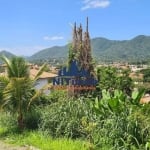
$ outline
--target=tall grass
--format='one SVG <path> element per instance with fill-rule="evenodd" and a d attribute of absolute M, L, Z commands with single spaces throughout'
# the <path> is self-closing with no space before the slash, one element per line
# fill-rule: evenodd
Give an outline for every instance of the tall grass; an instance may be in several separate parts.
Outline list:
<path fill-rule="evenodd" d="M 79 140 L 73 140 L 65 138 L 61 138 L 55 139 L 45 134 L 44 136 L 41 132 L 35 131 L 25 131 L 22 133 L 11 132 L 4 128 L 0 128 L 0 139 L 3 140 L 8 143 L 15 145 L 23 146 L 27 145 L 29 146 L 31 145 L 35 147 L 40 149 L 41 150 L 85 150 L 90 149 L 88 148 L 92 146 L 86 142 Z"/>
<path fill-rule="evenodd" d="M 80 139 L 76 140 L 74 140 L 67 138 L 53 138 L 45 132 L 44 133 L 40 131 L 36 130 L 32 131 L 30 130 L 26 130 L 22 132 L 19 131 L 17 127 L 17 124 L 15 120 L 15 116 L 13 117 L 8 113 L 1 112 L 0 117 L 0 140 L 3 140 L 4 142 L 19 146 L 33 146 L 40 149 L 41 150 L 85 150 L 90 149 L 88 148 L 92 145 L 87 142 Z"/>
<path fill-rule="evenodd" d="M 113 97 L 108 91 L 104 90 L 102 92 L 102 98 L 100 101 L 97 97 L 96 99 L 82 97 L 75 99 L 70 98 L 62 99 L 51 104 L 40 108 L 40 118 L 37 131 L 28 131 L 26 130 L 20 134 L 17 131 L 15 127 L 16 122 L 15 122 L 13 117 L 8 113 L 5 116 L 1 114 L 0 117 L 0 127 L 7 127 L 7 129 L 2 128 L 0 135 L 1 139 L 4 139 L 10 143 L 20 145 L 31 145 L 43 150 L 96 150 L 96 149 L 101 150 L 140 150 L 144 149 L 148 150 L 150 146 L 150 116 L 149 118 L 150 110 L 150 105 L 143 105 L 139 104 L 139 100 L 143 92 L 139 92 L 132 93 L 131 97 L 126 96 L 122 91 L 115 90 Z M 34 115 L 31 117 L 29 113 L 30 119 L 34 118 Z"/>

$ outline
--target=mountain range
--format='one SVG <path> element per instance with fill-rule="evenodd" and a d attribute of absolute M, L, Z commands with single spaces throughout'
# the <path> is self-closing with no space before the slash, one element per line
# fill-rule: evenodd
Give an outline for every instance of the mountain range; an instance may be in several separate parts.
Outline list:
<path fill-rule="evenodd" d="M 104 62 L 105 61 L 142 61 L 150 59 L 150 36 L 140 35 L 130 40 L 111 40 L 104 38 L 99 37 L 91 39 L 92 53 L 93 56 L 96 60 Z M 50 48 L 44 49 L 36 53 L 28 58 L 30 60 L 46 60 L 55 58 L 56 59 L 65 58 L 65 60 L 68 56 L 68 54 L 69 46 L 67 45 L 63 46 L 55 46 Z M 7 51 L 3 51 L 4 54 L 4 52 L 8 53 Z M 1 51 L 0 53 L 1 55 Z"/>

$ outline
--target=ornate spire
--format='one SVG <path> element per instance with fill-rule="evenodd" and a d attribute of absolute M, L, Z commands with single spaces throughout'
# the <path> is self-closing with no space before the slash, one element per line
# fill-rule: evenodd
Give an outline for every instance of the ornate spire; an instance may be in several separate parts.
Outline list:
<path fill-rule="evenodd" d="M 88 18 L 87 16 L 86 25 L 86 30 L 87 31 L 83 32 L 81 23 L 79 27 L 76 27 L 76 23 L 74 24 L 73 37 L 72 47 L 73 47 L 72 51 L 73 57 L 70 58 L 77 60 L 79 65 L 81 66 L 79 67 L 86 69 L 88 71 L 93 72 L 94 69 L 92 63 L 91 46 L 89 33 L 88 28 Z"/>
<path fill-rule="evenodd" d="M 87 22 L 86 31 L 88 34 L 88 18 L 87 16 Z"/>
<path fill-rule="evenodd" d="M 72 44 L 74 45 L 72 45 L 74 49 L 76 49 L 77 41 L 77 35 L 76 22 L 74 23 L 73 36 L 73 40 Z"/>
<path fill-rule="evenodd" d="M 76 21 L 74 24 L 74 34 L 76 31 Z"/>

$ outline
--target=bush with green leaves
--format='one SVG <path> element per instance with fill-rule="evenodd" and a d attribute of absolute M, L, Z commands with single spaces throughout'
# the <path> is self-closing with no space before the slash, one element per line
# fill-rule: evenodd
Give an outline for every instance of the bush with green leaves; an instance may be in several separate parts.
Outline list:
<path fill-rule="evenodd" d="M 143 95 L 143 91 L 139 92 L 133 92 L 131 97 L 129 97 L 121 91 L 117 90 L 114 91 L 114 97 L 108 91 L 104 90 L 102 92 L 102 98 L 101 100 L 82 97 L 74 99 L 73 98 L 63 99 L 48 106 L 43 109 L 40 124 L 40 130 L 44 131 L 51 135 L 55 137 L 62 137 L 64 136 L 74 138 L 82 138 L 86 140 L 95 145 L 95 147 L 102 149 L 143 149 L 148 142 L 150 138 L 149 119 L 150 119 L 149 115 L 149 105 L 143 105 L 139 104 L 139 98 Z"/>
<path fill-rule="evenodd" d="M 97 68 L 97 75 L 98 83 L 97 88 L 102 90 L 104 89 L 110 92 L 111 95 L 113 95 L 115 90 L 117 89 L 122 91 L 128 95 L 131 96 L 131 95 L 133 88 L 133 84 L 132 80 L 129 76 L 130 70 L 124 70 L 120 68 L 119 69 L 114 67 L 109 67 L 111 66 L 107 67 L 104 66 Z"/>
<path fill-rule="evenodd" d="M 16 120 L 17 116 L 16 115 L 12 116 L 13 115 L 8 112 L 5 112 L 1 111 L 0 114 L 0 127 L 3 128 L 8 128 L 6 129 L 10 131 L 11 130 L 17 129 L 17 121 Z"/>
<path fill-rule="evenodd" d="M 102 93 L 103 98 L 100 100 L 96 99 L 91 108 L 95 113 L 97 117 L 96 122 L 96 127 L 94 131 L 95 132 L 91 132 L 91 136 L 93 140 L 94 144 L 101 148 L 105 146 L 106 145 L 111 145 L 112 149 L 139 149 L 143 148 L 150 138 L 150 124 L 149 126 L 150 117 L 148 116 L 150 107 L 149 105 L 143 105 L 139 104 L 139 101 L 142 95 L 143 95 L 143 91 L 139 92 L 133 92 L 131 98 L 127 97 L 122 91 L 115 90 L 113 98 L 106 90 L 103 90 Z"/>
<path fill-rule="evenodd" d="M 47 96 L 47 100 L 48 98 L 50 102 L 53 103 L 64 100 L 67 96 L 67 91 L 65 90 L 52 90 L 50 94 L 50 95 Z"/>
<path fill-rule="evenodd" d="M 38 126 L 40 122 L 41 112 L 42 111 L 41 108 L 35 107 L 31 109 L 25 114 L 25 116 L 24 123 L 26 128 L 28 129 L 32 129 L 33 130 L 38 129 Z"/>
<path fill-rule="evenodd" d="M 58 137 L 64 136 L 74 138 L 80 137 L 84 137 L 88 134 L 85 132 L 83 132 L 83 127 L 81 123 L 82 122 L 82 118 L 85 117 L 90 118 L 90 115 L 92 115 L 90 111 L 90 108 L 88 103 L 89 102 L 84 99 L 80 98 L 81 99 L 75 99 L 72 98 L 68 99 L 51 104 L 53 105 L 48 106 L 43 110 L 41 120 L 40 129 L 49 133 L 53 136 Z"/>

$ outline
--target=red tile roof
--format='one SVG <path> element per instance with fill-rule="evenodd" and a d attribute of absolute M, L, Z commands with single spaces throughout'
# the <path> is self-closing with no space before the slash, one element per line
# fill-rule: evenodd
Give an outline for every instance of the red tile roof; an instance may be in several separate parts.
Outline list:
<path fill-rule="evenodd" d="M 56 74 L 55 74 L 47 72 L 43 72 L 39 77 L 40 79 L 49 78 L 56 77 L 58 75 Z M 39 70 L 35 69 L 30 69 L 30 77 L 33 78 L 36 76 Z"/>

